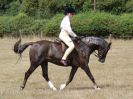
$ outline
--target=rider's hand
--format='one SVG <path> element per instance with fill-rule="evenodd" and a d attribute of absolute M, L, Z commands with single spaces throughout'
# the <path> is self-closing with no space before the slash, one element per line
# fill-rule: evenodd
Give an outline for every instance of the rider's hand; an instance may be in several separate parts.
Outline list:
<path fill-rule="evenodd" d="M 80 36 L 80 39 L 84 38 L 84 36 Z"/>
<path fill-rule="evenodd" d="M 76 40 L 80 40 L 81 38 L 78 36 L 75 37 Z"/>

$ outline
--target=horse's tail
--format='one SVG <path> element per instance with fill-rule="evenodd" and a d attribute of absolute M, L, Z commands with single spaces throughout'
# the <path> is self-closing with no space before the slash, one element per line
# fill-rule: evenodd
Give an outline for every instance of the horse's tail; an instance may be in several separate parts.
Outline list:
<path fill-rule="evenodd" d="M 28 46 L 33 44 L 33 42 L 29 42 L 24 44 L 21 44 L 21 37 L 14 45 L 14 52 L 17 54 L 21 55 L 23 52 Z"/>

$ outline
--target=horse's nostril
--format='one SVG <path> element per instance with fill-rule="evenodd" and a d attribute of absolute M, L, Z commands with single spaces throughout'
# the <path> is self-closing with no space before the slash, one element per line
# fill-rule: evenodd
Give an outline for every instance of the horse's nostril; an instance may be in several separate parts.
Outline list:
<path fill-rule="evenodd" d="M 99 62 L 104 63 L 106 61 L 103 59 L 99 59 Z"/>

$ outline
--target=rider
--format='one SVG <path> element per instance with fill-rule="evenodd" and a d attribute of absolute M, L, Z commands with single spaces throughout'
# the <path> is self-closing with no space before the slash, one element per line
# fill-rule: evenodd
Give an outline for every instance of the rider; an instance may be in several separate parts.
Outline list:
<path fill-rule="evenodd" d="M 62 21 L 61 22 L 61 26 L 60 24 L 61 31 L 59 35 L 59 37 L 68 47 L 63 56 L 61 60 L 61 64 L 62 63 L 65 65 L 67 65 L 67 61 L 66 60 L 68 56 L 73 50 L 75 47 L 74 43 L 73 42 L 70 37 L 70 36 L 75 37 L 77 37 L 77 35 L 73 32 L 71 27 L 71 23 L 70 23 L 72 18 L 75 14 L 76 13 L 74 8 L 70 7 L 69 7 L 67 8 L 66 8 L 64 13 L 65 15 Z"/>

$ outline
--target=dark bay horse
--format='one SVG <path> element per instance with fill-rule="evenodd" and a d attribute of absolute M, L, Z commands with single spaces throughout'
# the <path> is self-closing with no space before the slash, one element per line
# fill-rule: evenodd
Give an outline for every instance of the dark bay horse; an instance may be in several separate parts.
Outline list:
<path fill-rule="evenodd" d="M 20 88 L 24 89 L 27 81 L 29 77 L 39 65 L 41 66 L 42 70 L 42 74 L 44 78 L 48 83 L 49 87 L 54 90 L 56 90 L 56 89 L 50 80 L 48 76 L 48 62 L 50 62 L 61 66 L 65 66 L 64 65 L 60 63 L 61 58 L 63 55 L 67 46 L 64 46 L 64 44 L 57 42 L 45 40 L 42 40 L 34 42 L 30 42 L 22 44 L 21 43 L 21 39 L 14 44 L 14 52 L 20 55 L 22 54 L 25 49 L 29 46 L 31 46 L 30 49 L 29 53 L 30 61 L 30 67 L 26 73 L 24 79 L 23 84 Z M 71 71 L 68 80 L 65 84 L 61 84 L 60 89 L 61 90 L 63 89 L 72 81 L 74 76 L 76 72 L 79 67 L 85 71 L 85 72 L 91 80 L 93 82 L 94 86 L 95 89 L 99 89 L 98 85 L 97 85 L 93 76 L 88 66 L 90 56 L 95 50 L 99 51 L 97 52 L 97 56 L 99 59 L 99 61 L 103 63 L 110 48 L 111 44 L 111 42 L 108 42 L 101 38 L 95 37 L 83 37 L 83 38 L 79 40 L 75 40 L 74 43 L 76 48 L 74 50 L 68 57 L 68 66 L 72 66 Z M 66 65 L 65 67 L 67 67 Z"/>

